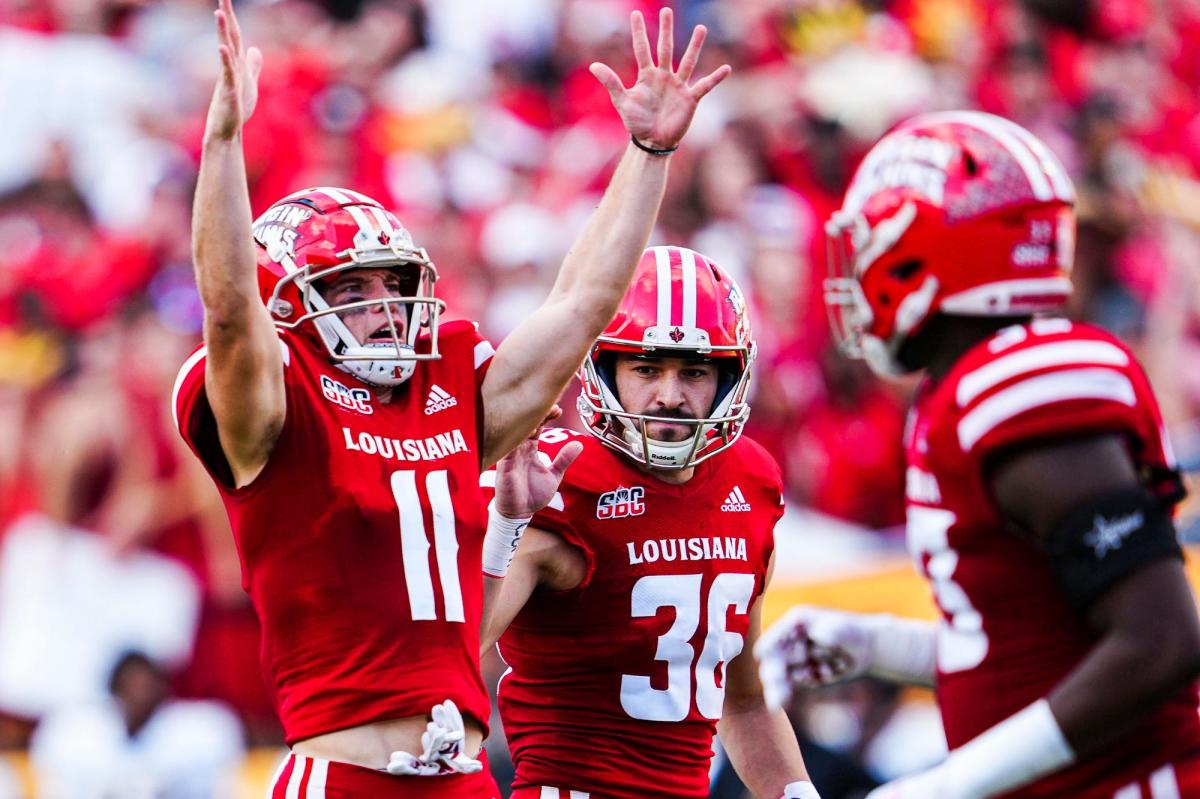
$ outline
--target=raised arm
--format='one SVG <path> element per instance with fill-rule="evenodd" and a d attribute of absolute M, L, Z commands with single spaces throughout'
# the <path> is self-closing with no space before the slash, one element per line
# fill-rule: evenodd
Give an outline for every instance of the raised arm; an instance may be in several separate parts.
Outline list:
<path fill-rule="evenodd" d="M 676 71 L 673 67 L 672 11 L 664 7 L 660 15 L 658 66 L 654 63 L 643 17 L 634 11 L 631 24 L 638 75 L 635 85 L 627 90 L 610 67 L 597 63 L 591 65 L 592 74 L 605 86 L 631 137 L 644 147 L 628 144 L 602 200 L 566 257 L 551 292 L 543 305 L 512 332 L 499 348 L 481 389 L 486 410 L 484 464 L 492 464 L 519 442 L 540 420 L 569 382 L 588 349 L 613 316 L 652 231 L 666 183 L 668 152 L 677 147 L 689 126 L 699 100 L 731 71 L 724 65 L 689 86 L 707 31 L 698 25 Z"/>
<path fill-rule="evenodd" d="M 254 110 L 262 58 L 256 47 L 245 51 L 230 0 L 222 0 L 215 14 L 220 44 L 221 74 L 214 91 L 206 123 L 198 181 L 194 200 L 192 242 L 197 283 L 204 308 L 204 336 L 207 352 L 204 388 L 216 422 L 221 446 L 238 486 L 251 482 L 265 464 L 285 419 L 285 400 L 280 343 L 268 313 L 258 294 L 254 246 L 250 232 L 251 214 L 242 144 L 242 127 Z"/>

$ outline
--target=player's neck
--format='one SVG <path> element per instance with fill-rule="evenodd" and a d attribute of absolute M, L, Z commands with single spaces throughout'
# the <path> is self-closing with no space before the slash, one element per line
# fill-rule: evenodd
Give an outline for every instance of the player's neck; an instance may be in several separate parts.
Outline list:
<path fill-rule="evenodd" d="M 940 380 L 951 370 L 961 357 L 980 343 L 992 337 L 999 330 L 1025 321 L 1024 319 L 1007 317 L 965 317 L 940 315 L 931 318 L 929 324 L 902 350 L 901 359 L 917 368 L 925 370 L 931 379 L 936 382 Z"/>
<path fill-rule="evenodd" d="M 687 483 L 693 476 L 695 472 L 694 466 L 683 469 L 664 469 L 642 466 L 641 470 L 648 473 L 657 479 L 663 482 L 674 485 L 681 485 Z"/>

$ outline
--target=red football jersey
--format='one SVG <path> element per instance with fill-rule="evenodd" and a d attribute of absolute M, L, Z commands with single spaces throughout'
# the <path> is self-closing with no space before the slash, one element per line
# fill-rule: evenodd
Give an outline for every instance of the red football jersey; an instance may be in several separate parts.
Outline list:
<path fill-rule="evenodd" d="M 744 436 L 727 452 L 698 464 L 692 480 L 680 486 L 662 482 L 589 436 L 553 428 L 542 433 L 541 450 L 552 457 L 567 440 L 582 440 L 585 450 L 568 471 L 557 496 L 533 521 L 533 526 L 556 533 L 581 550 L 589 567 L 580 587 L 559 593 L 537 589 L 500 640 L 500 652 L 509 667 L 498 688 L 500 711 L 516 770 L 514 787 L 549 786 L 614 799 L 707 798 L 712 740 L 723 705 L 725 664 L 742 652 L 751 606 L 764 589 L 775 524 L 783 513 L 780 469 L 761 446 Z"/>
<path fill-rule="evenodd" d="M 1133 355 L 1123 344 L 1099 329 L 1056 318 L 1004 329 L 963 356 L 943 381 L 922 388 L 908 426 L 908 547 L 918 569 L 929 579 L 944 620 L 939 628 L 937 690 L 948 742 L 955 748 L 1051 691 L 1085 656 L 1097 638 L 1058 592 L 1047 557 L 1031 542 L 1012 532 L 997 510 L 985 477 L 989 458 L 1009 447 L 1108 433 L 1122 434 L 1151 491 L 1174 502 L 1180 486 L 1152 389 Z M 1196 690 L 1181 691 L 1114 746 L 1012 795 L 1026 798 L 1111 797 L 1114 789 L 1200 745 Z"/>
<path fill-rule="evenodd" d="M 233 490 L 204 388 L 205 347 L 187 360 L 175 385 L 175 408 L 181 433 L 212 475 L 224 500 L 237 543 L 245 586 L 262 623 L 262 664 L 289 742 L 383 719 L 424 714 L 449 697 L 465 713 L 486 724 L 490 708 L 479 670 L 478 653 L 482 598 L 481 552 L 487 512 L 479 484 L 482 419 L 480 385 L 493 350 L 469 322 L 450 322 L 440 326 L 441 360 L 421 362 L 410 379 L 396 389 L 391 403 L 380 402 L 373 391 L 333 365 L 304 340 L 282 331 L 287 418 L 266 467 L 250 485 Z"/>

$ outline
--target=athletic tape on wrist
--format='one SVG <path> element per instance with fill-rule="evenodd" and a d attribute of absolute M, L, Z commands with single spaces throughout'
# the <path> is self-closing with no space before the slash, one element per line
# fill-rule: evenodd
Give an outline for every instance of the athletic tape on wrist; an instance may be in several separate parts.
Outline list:
<path fill-rule="evenodd" d="M 495 508 L 494 498 L 488 507 L 488 524 L 483 544 L 482 571 L 489 576 L 498 577 L 505 576 L 511 564 L 520 539 L 533 517 L 517 518 L 509 518 L 501 515 Z"/>

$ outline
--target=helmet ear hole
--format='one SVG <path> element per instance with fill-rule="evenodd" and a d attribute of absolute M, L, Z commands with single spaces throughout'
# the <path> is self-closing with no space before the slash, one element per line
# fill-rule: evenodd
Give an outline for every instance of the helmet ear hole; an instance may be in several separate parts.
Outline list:
<path fill-rule="evenodd" d="M 967 176 L 972 177 L 976 177 L 979 173 L 979 165 L 972 153 L 964 150 L 963 155 L 964 170 Z"/>
<path fill-rule="evenodd" d="M 896 279 L 902 281 L 908 281 L 924 266 L 923 261 L 916 259 L 909 259 L 893 266 L 888 269 L 889 274 Z"/>

